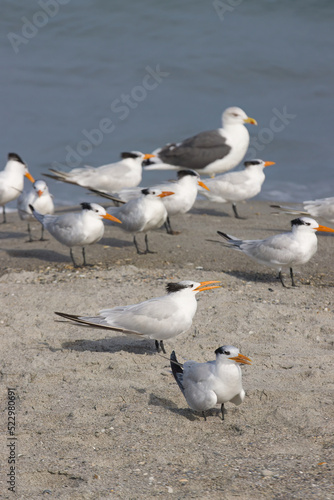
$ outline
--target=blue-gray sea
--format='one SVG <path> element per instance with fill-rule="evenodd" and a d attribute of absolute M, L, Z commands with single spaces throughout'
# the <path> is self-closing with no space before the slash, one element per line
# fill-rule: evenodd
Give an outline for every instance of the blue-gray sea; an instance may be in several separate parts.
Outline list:
<path fill-rule="evenodd" d="M 1 100 L 0 169 L 5 165 L 8 152 L 16 152 L 26 161 L 33 176 L 38 179 L 51 167 L 68 168 L 86 164 L 96 166 L 117 161 L 121 151 L 138 150 L 147 153 L 171 141 L 178 141 L 202 131 L 220 127 L 222 110 L 236 104 L 258 121 L 258 127 L 248 126 L 252 140 L 246 159 L 257 158 L 274 161 L 276 165 L 268 169 L 260 199 L 294 201 L 334 195 L 333 147 L 334 141 L 334 0 L 163 0 L 4 0 L 1 5 Z M 76 204 L 88 198 L 85 189 L 49 180 L 48 184 L 57 204 Z M 142 186 L 175 177 L 174 171 L 144 172 Z"/>

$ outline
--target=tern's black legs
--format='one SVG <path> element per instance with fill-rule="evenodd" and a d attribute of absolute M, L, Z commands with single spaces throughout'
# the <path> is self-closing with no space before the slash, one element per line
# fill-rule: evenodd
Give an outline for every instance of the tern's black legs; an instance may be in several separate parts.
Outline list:
<path fill-rule="evenodd" d="M 42 224 L 41 234 L 40 241 L 47 241 L 44 237 L 44 227 Z"/>
<path fill-rule="evenodd" d="M 145 251 L 141 251 L 139 248 L 138 244 L 136 240 L 136 236 L 134 234 L 134 238 L 133 241 L 137 251 L 137 254 L 141 255 L 149 253 L 157 253 L 150 250 L 149 251 L 148 244 L 148 237 L 146 233 L 145 235 L 145 247 L 146 245 Z"/>
<path fill-rule="evenodd" d="M 202 411 L 202 415 L 205 421 L 207 420 L 205 413 L 205 411 Z"/>
<path fill-rule="evenodd" d="M 3 223 L 6 223 L 7 222 L 6 219 L 5 204 L 3 207 Z"/>
<path fill-rule="evenodd" d="M 73 252 L 72 253 L 72 248 L 70 248 L 70 254 L 73 264 L 74 267 L 79 267 L 76 263 L 74 259 Z"/>
<path fill-rule="evenodd" d="M 32 242 L 33 240 L 31 232 L 30 224 L 28 222 L 27 227 L 27 229 L 29 238 L 28 242 Z"/>
<path fill-rule="evenodd" d="M 225 417 L 224 419 L 224 403 L 221 404 L 221 409 L 222 419 L 224 422 Z"/>
<path fill-rule="evenodd" d="M 279 273 L 278 277 L 280 280 L 284 288 L 285 287 L 286 289 L 286 286 L 284 282 L 282 273 L 280 270 Z"/>
<path fill-rule="evenodd" d="M 171 235 L 177 235 L 181 233 L 178 231 L 174 231 L 171 227 L 171 225 L 170 220 L 168 215 L 165 224 L 164 222 L 164 226 L 165 228 L 167 233 Z"/>
<path fill-rule="evenodd" d="M 290 268 L 290 275 L 293 288 L 294 287 L 298 286 L 296 285 L 294 279 L 293 270 L 294 269 Z"/>
<path fill-rule="evenodd" d="M 292 285 L 293 287 L 297 287 L 296 282 L 295 284 L 293 270 L 294 269 L 290 268 L 290 274 Z M 280 270 L 279 273 L 278 277 L 280 280 L 283 286 L 283 287 L 288 288 L 285 284 L 283 278 L 282 272 Z"/>
<path fill-rule="evenodd" d="M 161 350 L 165 355 L 166 353 L 166 352 L 163 342 L 163 340 L 160 340 L 160 342 L 157 340 L 155 340 L 155 344 L 157 352 L 159 353 Z"/>
<path fill-rule="evenodd" d="M 233 213 L 234 211 L 235 218 L 240 218 L 238 213 L 237 210 L 236 203 L 232 203 Z"/>

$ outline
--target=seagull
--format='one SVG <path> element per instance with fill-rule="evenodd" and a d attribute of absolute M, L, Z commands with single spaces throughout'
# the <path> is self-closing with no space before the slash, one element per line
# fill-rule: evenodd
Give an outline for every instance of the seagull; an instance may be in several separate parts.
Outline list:
<path fill-rule="evenodd" d="M 208 190 L 200 190 L 200 193 L 211 201 L 223 203 L 232 202 L 233 211 L 236 218 L 240 218 L 237 211 L 236 202 L 246 200 L 252 198 L 260 193 L 262 185 L 265 179 L 264 168 L 275 164 L 275 162 L 269 161 L 264 161 L 260 159 L 256 159 L 244 162 L 245 169 L 241 171 L 231 172 L 217 176 L 212 179 L 208 179 L 206 183 Z"/>
<path fill-rule="evenodd" d="M 177 172 L 177 180 L 167 182 L 162 184 L 154 185 L 151 189 L 157 189 L 161 191 L 167 191 L 171 188 L 174 193 L 172 197 L 163 197 L 162 200 L 167 210 L 168 215 L 164 225 L 168 234 L 180 234 L 172 230 L 170 222 L 170 216 L 187 213 L 194 206 L 198 192 L 198 186 L 200 186 L 207 191 L 208 187 L 201 180 L 199 175 L 196 171 L 189 169 L 182 169 Z M 128 188 L 117 193 L 117 197 L 126 202 L 139 196 L 141 188 Z"/>
<path fill-rule="evenodd" d="M 109 309 L 100 310 L 98 317 L 91 317 L 81 316 L 57 312 L 54 313 L 67 319 L 94 327 L 104 328 L 122 333 L 139 339 L 144 337 L 154 339 L 157 352 L 161 350 L 166 353 L 163 342 L 164 340 L 175 337 L 187 331 L 192 325 L 192 321 L 197 309 L 197 301 L 195 297 L 197 293 L 215 288 L 220 288 L 220 286 L 211 284 L 220 282 L 218 281 L 209 281 L 197 282 L 186 280 L 175 283 L 168 283 L 166 287 L 167 291 L 167 295 L 151 299 L 134 305 L 120 306 Z"/>
<path fill-rule="evenodd" d="M 201 174 L 212 175 L 225 172 L 232 169 L 240 163 L 245 155 L 249 145 L 249 134 L 244 124 L 257 124 L 256 120 L 247 116 L 247 115 L 240 107 L 230 107 L 225 110 L 222 116 L 222 128 L 214 130 L 202 132 L 179 143 L 168 144 L 152 153 L 158 158 L 151 160 L 154 164 L 144 167 L 145 170 L 190 168 L 196 170 Z"/>
<path fill-rule="evenodd" d="M 85 203 L 81 203 L 82 211 L 78 213 L 69 213 L 62 215 L 44 215 L 36 211 L 32 205 L 29 205 L 33 215 L 56 240 L 70 248 L 70 254 L 74 267 L 78 267 L 74 259 L 72 248 L 76 246 L 82 247 L 83 265 L 87 266 L 85 255 L 85 246 L 98 242 L 104 236 L 104 225 L 102 219 L 115 221 L 121 223 L 117 218 L 106 213 L 105 209 L 101 206 L 95 203 Z"/>
<path fill-rule="evenodd" d="M 68 172 L 64 172 L 53 169 L 49 169 L 53 174 L 42 174 L 55 180 L 66 182 L 90 189 L 110 193 L 120 190 L 124 188 L 137 186 L 142 181 L 142 162 L 154 156 L 150 154 L 143 154 L 137 151 L 120 153 L 122 160 L 118 162 L 101 166 L 96 168 L 88 166 L 81 168 L 75 168 Z"/>
<path fill-rule="evenodd" d="M 195 361 L 187 361 L 183 365 L 178 362 L 174 350 L 170 357 L 171 368 L 175 379 L 181 390 L 190 408 L 196 411 L 201 411 L 204 418 L 206 420 L 205 411 L 211 409 L 217 404 L 221 404 L 222 421 L 224 418 L 224 403 L 231 402 L 236 405 L 240 405 L 243 401 L 245 397 L 245 392 L 242 386 L 242 372 L 239 364 L 251 365 L 251 360 L 247 357 L 239 353 L 238 348 L 233 346 L 225 345 L 215 350 L 216 358 L 214 361 L 210 361 L 203 363 L 199 363 Z"/>
<path fill-rule="evenodd" d="M 307 263 L 317 251 L 317 242 L 316 231 L 326 232 L 330 232 L 334 233 L 334 229 L 329 228 L 318 224 L 314 219 L 306 217 L 301 217 L 291 221 L 291 231 L 273 236 L 262 240 L 241 240 L 222 232 L 218 231 L 216 232 L 227 241 L 224 245 L 241 251 L 252 259 L 259 263 L 270 267 L 275 268 L 279 271 L 279 278 L 283 286 L 285 287 L 282 274 L 282 267 L 289 267 L 292 286 L 296 286 L 292 268 L 297 265 L 301 265 Z"/>
<path fill-rule="evenodd" d="M 0 173 L 0 204 L 3 208 L 3 223 L 6 223 L 5 205 L 19 197 L 23 190 L 24 184 L 24 177 L 27 177 L 33 184 L 34 179 L 29 172 L 27 166 L 20 157 L 20 156 L 15 153 L 8 153 L 8 160 L 4 169 Z"/>
<path fill-rule="evenodd" d="M 32 189 L 29 191 L 24 191 L 17 200 L 17 206 L 19 215 L 21 220 L 28 220 L 28 226 L 29 242 L 33 241 L 32 238 L 29 221 L 34 220 L 31 209 L 29 207 L 31 204 L 40 214 L 54 214 L 54 207 L 53 198 L 49 191 L 47 184 L 44 180 L 36 180 L 33 185 Z M 44 229 L 43 224 L 40 241 L 44 241 L 43 235 Z"/>
<path fill-rule="evenodd" d="M 142 189 L 138 198 L 133 199 L 119 207 L 108 207 L 108 212 L 119 219 L 122 223 L 122 229 L 133 234 L 133 241 L 138 254 L 155 253 L 148 249 L 148 239 L 147 232 L 160 227 L 166 222 L 167 216 L 167 211 L 162 201 L 162 198 L 175 194 L 171 191 L 162 191 L 158 189 L 146 188 Z M 136 238 L 137 233 L 145 233 L 145 243 L 146 247 L 145 251 L 140 251 Z M 112 195 L 104 195 L 108 198 L 116 201 L 122 203 L 122 201 L 113 197 Z"/>
<path fill-rule="evenodd" d="M 322 218 L 330 223 L 334 223 L 334 197 L 328 197 L 326 198 L 313 200 L 303 201 L 303 207 L 304 211 L 299 210 L 295 208 L 288 207 L 279 205 L 271 205 L 271 207 L 280 209 L 286 213 L 290 214 L 303 215 Z"/>

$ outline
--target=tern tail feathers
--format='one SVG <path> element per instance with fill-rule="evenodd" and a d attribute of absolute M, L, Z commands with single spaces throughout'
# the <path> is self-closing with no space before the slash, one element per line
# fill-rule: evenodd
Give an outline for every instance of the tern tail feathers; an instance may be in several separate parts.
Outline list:
<path fill-rule="evenodd" d="M 58 171 L 56 170 L 50 169 L 50 173 L 51 172 L 54 174 L 43 173 L 43 176 L 45 176 L 54 180 L 60 181 L 68 183 L 77 185 L 77 182 L 74 181 L 69 178 L 67 173 Z"/>
<path fill-rule="evenodd" d="M 62 317 L 91 327 L 98 328 L 106 329 L 122 333 L 129 335 L 134 335 L 139 337 L 144 336 L 142 333 L 137 332 L 122 328 L 118 327 L 111 326 L 106 324 L 102 324 L 97 321 L 101 321 L 104 318 L 97 317 L 95 323 L 92 318 L 86 318 L 81 316 L 75 315 L 59 312 L 55 312 L 55 314 Z"/>
<path fill-rule="evenodd" d="M 172 351 L 170 358 L 170 362 L 173 375 L 179 387 L 183 394 L 184 394 L 183 378 L 183 371 L 182 366 L 177 360 L 176 356 L 175 351 Z"/>
<path fill-rule="evenodd" d="M 218 231 L 217 232 L 218 234 L 224 238 L 224 239 L 228 242 L 223 244 L 226 246 L 231 247 L 235 247 L 239 248 L 243 242 L 243 240 L 238 239 L 231 235 Z"/>
<path fill-rule="evenodd" d="M 109 193 L 104 192 L 93 188 L 88 188 L 91 192 L 104 198 L 111 200 L 120 204 L 124 204 L 127 202 L 125 201 L 120 199 L 120 198 Z"/>

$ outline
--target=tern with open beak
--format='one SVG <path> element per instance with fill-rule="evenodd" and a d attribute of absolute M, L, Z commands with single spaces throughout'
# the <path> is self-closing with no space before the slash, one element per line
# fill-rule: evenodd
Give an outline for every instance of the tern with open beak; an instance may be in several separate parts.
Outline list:
<path fill-rule="evenodd" d="M 117 218 L 107 213 L 103 207 L 95 203 L 85 203 L 81 203 L 82 211 L 78 213 L 69 213 L 62 215 L 44 215 L 36 211 L 32 205 L 29 206 L 34 216 L 43 226 L 56 240 L 70 248 L 70 254 L 74 267 L 78 267 L 74 259 L 72 248 L 77 246 L 82 247 L 83 265 L 87 266 L 85 255 L 85 246 L 93 244 L 99 241 L 104 236 L 104 227 L 103 220 L 110 220 L 115 222 L 122 223 Z"/>
<path fill-rule="evenodd" d="M 319 225 L 314 219 L 306 217 L 301 217 L 291 221 L 291 231 L 273 236 L 262 240 L 242 240 L 222 232 L 216 231 L 227 241 L 222 245 L 236 249 L 242 252 L 258 263 L 277 269 L 279 272 L 279 278 L 284 288 L 285 285 L 281 271 L 283 267 L 289 267 L 292 286 L 296 286 L 293 273 L 293 267 L 307 263 L 317 251 L 317 231 L 334 233 L 334 229 Z"/>
<path fill-rule="evenodd" d="M 145 338 L 154 339 L 157 351 L 162 350 L 165 354 L 164 340 L 175 337 L 187 331 L 192 325 L 193 318 L 197 309 L 196 293 L 215 288 L 220 288 L 220 285 L 212 285 L 220 282 L 216 281 L 195 282 L 193 281 L 182 281 L 177 283 L 167 283 L 167 295 L 151 299 L 134 305 L 118 306 L 111 309 L 105 309 L 100 311 L 98 317 L 81 316 L 57 312 L 55 314 L 70 320 L 87 325 L 106 329 L 132 336 L 138 339 Z"/>
<path fill-rule="evenodd" d="M 239 406 L 243 401 L 245 397 L 245 392 L 242 386 L 242 376 L 240 364 L 251 365 L 251 360 L 247 357 L 239 353 L 239 349 L 233 346 L 225 345 L 215 350 L 216 360 L 202 363 L 194 361 L 187 361 L 183 365 L 178 362 L 174 350 L 170 358 L 171 367 L 174 377 L 191 409 L 202 412 L 204 419 L 206 420 L 205 412 L 219 404 L 221 405 L 222 420 L 224 420 L 224 403 L 229 402 Z"/>

